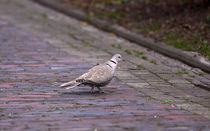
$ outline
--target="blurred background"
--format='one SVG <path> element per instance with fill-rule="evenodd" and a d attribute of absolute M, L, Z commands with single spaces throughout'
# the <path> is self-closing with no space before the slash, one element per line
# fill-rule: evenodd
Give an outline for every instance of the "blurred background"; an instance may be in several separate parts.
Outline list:
<path fill-rule="evenodd" d="M 163 41 L 168 44 L 186 51 L 193 51 L 193 53 L 198 54 L 198 53 L 210 59 L 210 0 L 56 0 L 62 3 L 71 8 L 79 9 L 84 11 L 92 18 L 97 18 L 104 19 L 108 21 L 113 23 L 118 24 L 130 30 L 153 38 L 158 41 Z"/>

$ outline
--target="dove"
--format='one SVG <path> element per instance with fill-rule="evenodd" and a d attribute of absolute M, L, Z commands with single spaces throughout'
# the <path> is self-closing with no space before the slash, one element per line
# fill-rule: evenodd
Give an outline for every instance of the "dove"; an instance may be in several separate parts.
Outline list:
<path fill-rule="evenodd" d="M 114 75 L 116 68 L 118 64 L 122 59 L 120 54 L 115 54 L 112 58 L 104 63 L 98 65 L 93 67 L 94 68 L 89 69 L 88 72 L 87 72 L 83 74 L 77 78 L 69 82 L 61 84 L 60 87 L 63 88 L 68 89 L 73 88 L 82 84 L 91 86 L 91 92 L 92 94 L 96 86 L 100 93 L 104 93 L 100 87 L 106 86 L 112 79 Z"/>

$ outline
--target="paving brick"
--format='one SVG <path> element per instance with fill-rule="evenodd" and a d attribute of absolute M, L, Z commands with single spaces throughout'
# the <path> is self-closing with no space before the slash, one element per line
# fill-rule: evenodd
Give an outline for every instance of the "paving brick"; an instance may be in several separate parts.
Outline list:
<path fill-rule="evenodd" d="M 141 83 L 143 82 L 139 83 L 127 83 L 129 86 L 139 88 L 146 88 L 144 87 L 148 88 L 152 88 L 153 87 L 149 86 L 149 84 L 145 82 L 146 83 Z"/>
<path fill-rule="evenodd" d="M 200 116 L 198 115 L 168 115 L 170 116 L 165 116 L 165 118 L 170 119 L 183 119 L 188 118 L 186 119 L 196 118 L 200 118 Z"/>
<path fill-rule="evenodd" d="M 0 65 L 0 68 L 12 68 L 19 67 L 19 65 Z"/>
<path fill-rule="evenodd" d="M 169 83 L 178 84 L 176 83 L 183 84 L 190 84 L 190 82 L 186 80 L 181 79 L 178 79 L 174 80 L 169 80 Z"/>
<path fill-rule="evenodd" d="M 21 65 L 24 67 L 46 67 L 46 65 L 44 64 L 36 64 L 32 65 Z"/>
<path fill-rule="evenodd" d="M 30 97 L 28 98 L 33 97 L 31 98 L 35 97 L 39 97 L 43 98 L 41 97 L 45 98 L 54 97 L 50 95 L 11 95 L 6 97 L 14 97 L 16 98 L 21 97 L 26 98 Z"/>
<path fill-rule="evenodd" d="M 1 88 L 5 88 L 14 87 L 12 86 L 11 85 L 7 83 L 2 83 L 4 84 L 0 84 L 0 85 Z"/>
<path fill-rule="evenodd" d="M 156 108 L 161 109 L 176 109 L 176 107 L 174 106 L 162 105 L 158 105 L 160 106 L 156 106 Z"/>
<path fill-rule="evenodd" d="M 135 76 L 128 72 L 124 71 L 116 71 L 115 75 L 120 79 L 137 79 L 139 78 Z"/>
<path fill-rule="evenodd" d="M 49 83 L 3 83 L 3 85 L 47 85 Z"/>

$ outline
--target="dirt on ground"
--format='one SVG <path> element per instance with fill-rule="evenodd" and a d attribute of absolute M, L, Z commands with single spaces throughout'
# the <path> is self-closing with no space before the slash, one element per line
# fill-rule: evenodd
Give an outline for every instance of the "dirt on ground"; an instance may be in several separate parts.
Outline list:
<path fill-rule="evenodd" d="M 57 0 L 62 3 L 63 3 L 67 6 L 85 11 L 89 16 L 89 17 L 93 17 L 108 20 L 109 22 L 116 23 L 128 29 L 137 33 L 140 33 L 153 38 L 158 41 L 163 41 L 178 48 L 188 51 L 193 51 L 198 52 L 204 56 L 208 57 L 210 60 L 210 1 L 208 0 L 78 0 L 74 1 L 70 0 Z"/>

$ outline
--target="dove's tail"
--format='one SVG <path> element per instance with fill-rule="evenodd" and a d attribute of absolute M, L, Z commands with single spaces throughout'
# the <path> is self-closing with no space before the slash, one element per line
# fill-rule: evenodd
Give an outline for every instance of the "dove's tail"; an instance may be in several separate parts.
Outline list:
<path fill-rule="evenodd" d="M 73 88 L 79 85 L 80 84 L 82 83 L 80 82 L 76 82 L 78 81 L 74 80 L 66 83 L 64 83 L 59 86 L 62 88 L 68 89 Z"/>

